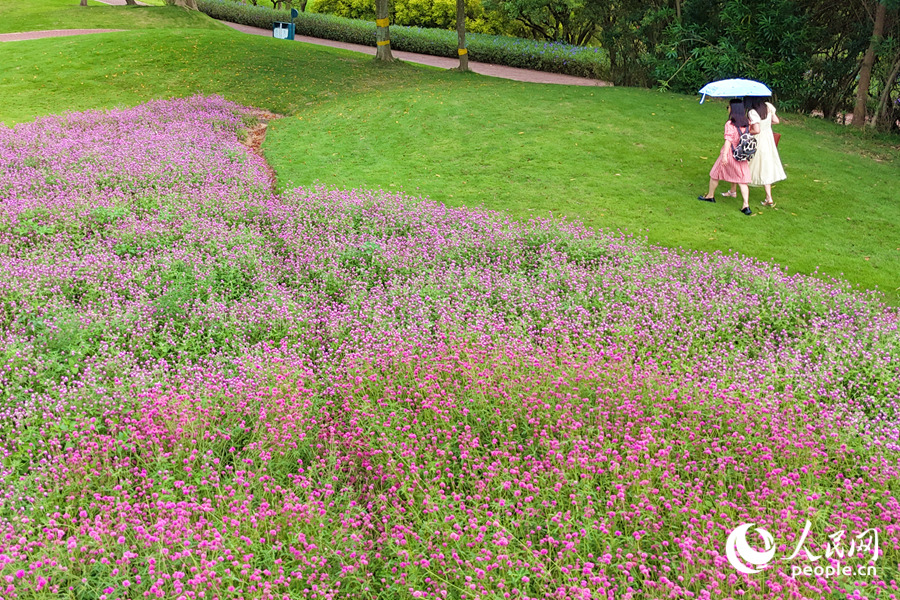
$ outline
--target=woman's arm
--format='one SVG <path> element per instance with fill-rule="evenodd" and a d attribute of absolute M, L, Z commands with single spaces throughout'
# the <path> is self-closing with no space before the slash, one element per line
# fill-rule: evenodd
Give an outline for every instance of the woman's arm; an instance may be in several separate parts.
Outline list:
<path fill-rule="evenodd" d="M 775 108 L 772 104 L 768 103 L 767 104 L 767 109 L 771 112 L 772 118 L 772 124 L 776 124 L 780 123 L 780 119 L 777 117 Z"/>
<path fill-rule="evenodd" d="M 758 135 L 761 129 L 760 124 L 761 120 L 757 111 L 751 109 L 748 114 L 749 124 L 749 132 L 754 135 Z"/>

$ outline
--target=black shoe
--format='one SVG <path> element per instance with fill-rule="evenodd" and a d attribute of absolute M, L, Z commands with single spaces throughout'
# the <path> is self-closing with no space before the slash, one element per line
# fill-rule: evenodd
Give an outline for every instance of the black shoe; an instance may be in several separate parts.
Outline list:
<path fill-rule="evenodd" d="M 712 198 L 708 198 L 704 196 L 698 196 L 698 200 L 702 201 L 715 203 L 716 201 L 714 197 Z"/>
<path fill-rule="evenodd" d="M 740 212 L 741 212 L 745 215 L 749 216 L 753 214 L 753 212 L 749 207 L 745 207 L 743 208 L 742 208 Z"/>

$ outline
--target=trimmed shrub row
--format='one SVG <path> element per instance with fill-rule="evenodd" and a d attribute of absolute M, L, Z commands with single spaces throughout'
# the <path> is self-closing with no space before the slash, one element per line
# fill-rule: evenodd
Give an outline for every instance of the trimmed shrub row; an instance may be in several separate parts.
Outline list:
<path fill-rule="evenodd" d="M 605 54 L 598 48 L 576 46 L 495 35 L 471 33 L 466 36 L 469 60 L 515 67 L 607 80 L 609 75 Z M 375 47 L 376 37 L 375 23 L 316 13 L 302 13 L 295 20 L 296 34 Z M 457 37 L 455 31 L 398 26 L 391 26 L 391 47 L 396 50 L 453 58 L 457 57 Z M 213 18 L 271 30 L 274 22 L 290 22 L 290 11 L 245 4 L 231 0 L 197 0 L 200 10 Z"/>

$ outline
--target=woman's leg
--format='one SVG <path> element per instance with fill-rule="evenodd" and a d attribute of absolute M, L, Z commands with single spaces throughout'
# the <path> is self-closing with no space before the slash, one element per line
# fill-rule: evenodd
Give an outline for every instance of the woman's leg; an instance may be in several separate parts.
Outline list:
<path fill-rule="evenodd" d="M 741 190 L 741 195 L 743 200 L 743 204 L 742 208 L 749 208 L 749 186 L 746 184 L 739 184 L 740 192 Z"/>
<path fill-rule="evenodd" d="M 715 192 L 717 187 L 719 183 L 719 180 L 711 178 L 710 179 L 708 192 L 705 197 L 708 198 L 714 198 Z"/>
<path fill-rule="evenodd" d="M 732 183 L 730 188 L 729 191 L 725 192 L 722 193 L 722 196 L 727 197 L 737 197 L 736 191 L 737 187 L 737 183 Z"/>
<path fill-rule="evenodd" d="M 764 186 L 766 197 L 764 204 L 769 205 L 774 205 L 774 202 L 772 198 L 772 188 L 771 184 L 765 184 Z"/>

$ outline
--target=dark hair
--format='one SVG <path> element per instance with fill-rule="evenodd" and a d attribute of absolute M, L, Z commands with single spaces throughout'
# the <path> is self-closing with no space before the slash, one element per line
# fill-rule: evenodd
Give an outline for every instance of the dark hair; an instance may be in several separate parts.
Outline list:
<path fill-rule="evenodd" d="M 749 120 L 745 112 L 744 101 L 738 99 L 734 99 L 730 101 L 730 119 L 736 127 L 747 127 L 749 124 Z"/>
<path fill-rule="evenodd" d="M 747 112 L 751 109 L 756 111 L 762 120 L 766 119 L 768 111 L 766 105 L 768 97 L 756 96 L 750 96 L 745 98 L 744 105 Z"/>

